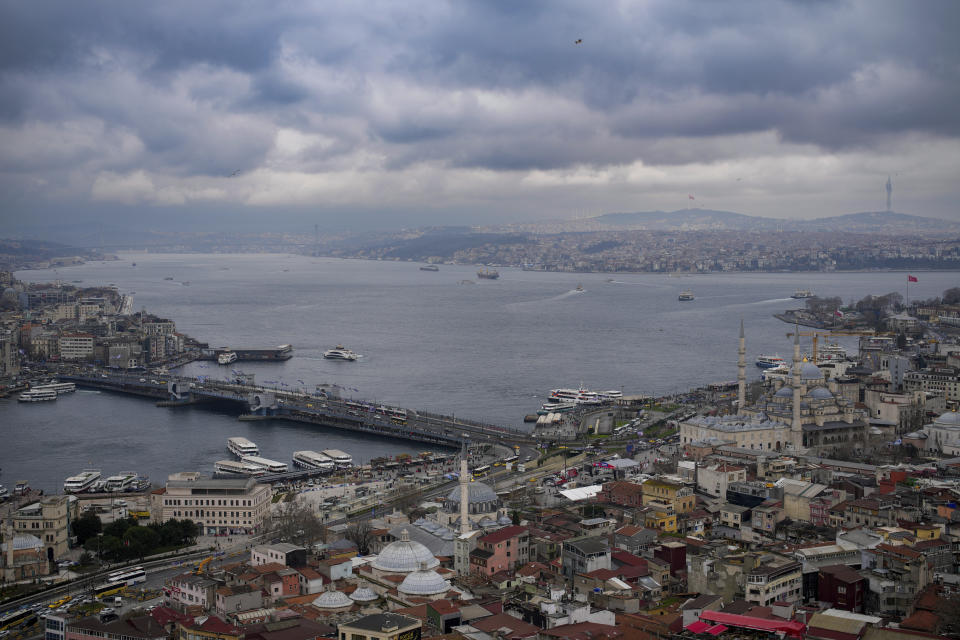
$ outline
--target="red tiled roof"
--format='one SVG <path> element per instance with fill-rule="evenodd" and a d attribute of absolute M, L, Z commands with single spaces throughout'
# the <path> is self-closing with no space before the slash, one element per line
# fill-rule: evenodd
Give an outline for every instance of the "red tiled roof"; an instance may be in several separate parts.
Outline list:
<path fill-rule="evenodd" d="M 510 630 L 502 636 L 508 640 L 518 640 L 524 638 L 535 637 L 541 629 L 540 628 L 507 614 L 499 613 L 494 615 L 474 620 L 470 624 L 481 631 L 500 636 L 496 631 L 505 628 Z"/>
<path fill-rule="evenodd" d="M 519 525 L 512 525 L 483 536 L 478 541 L 491 544 L 502 542 L 527 532 L 527 528 Z"/>
<path fill-rule="evenodd" d="M 903 546 L 895 546 L 884 543 L 877 545 L 877 549 L 890 553 L 913 559 L 922 557 L 922 554 L 907 547 Z"/>
<path fill-rule="evenodd" d="M 772 632 L 784 632 L 788 637 L 802 638 L 807 626 L 802 623 L 782 620 L 773 620 L 716 611 L 704 610 L 700 615 L 701 619 L 714 624 L 722 624 L 732 627 L 737 627 Z"/>
<path fill-rule="evenodd" d="M 931 633 L 935 633 L 940 623 L 940 618 L 934 613 L 930 611 L 919 610 L 900 622 L 900 628 L 927 632 Z"/>

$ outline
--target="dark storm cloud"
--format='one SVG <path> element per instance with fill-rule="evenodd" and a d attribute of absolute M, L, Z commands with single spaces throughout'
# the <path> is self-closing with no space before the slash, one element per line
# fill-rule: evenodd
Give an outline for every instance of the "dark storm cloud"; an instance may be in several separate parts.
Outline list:
<path fill-rule="evenodd" d="M 397 171 L 417 165 L 510 172 L 587 166 L 600 169 L 640 161 L 648 165 L 688 164 L 704 149 L 703 163 L 777 153 L 748 142 L 766 134 L 789 145 L 810 145 L 823 152 L 887 148 L 891 140 L 918 135 L 941 141 L 960 137 L 960 71 L 960 4 L 949 0 L 915 3 L 867 0 L 848 2 L 645 2 L 595 3 L 554 0 L 396 3 L 392 2 L 24 2 L 0 0 L 0 140 L 24 146 L 1 157 L 2 187 L 26 194 L 31 189 L 10 176 L 30 173 L 38 184 L 104 185 L 100 171 L 122 176 L 127 187 L 150 188 L 152 174 L 174 178 L 219 177 L 239 169 L 316 173 L 336 170 Z M 54 152 L 58 136 L 63 140 L 61 158 Z"/>

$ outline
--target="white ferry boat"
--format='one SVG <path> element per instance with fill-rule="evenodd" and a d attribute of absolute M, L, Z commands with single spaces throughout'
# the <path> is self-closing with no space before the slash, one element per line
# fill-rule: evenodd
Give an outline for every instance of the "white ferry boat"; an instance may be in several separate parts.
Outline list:
<path fill-rule="evenodd" d="M 133 491 L 138 487 L 139 477 L 136 472 L 122 471 L 118 474 L 107 478 L 103 489 L 107 492 L 120 492 Z"/>
<path fill-rule="evenodd" d="M 678 297 L 678 301 L 691 301 L 695 300 L 695 297 L 691 290 L 688 290 L 681 291 Z"/>
<path fill-rule="evenodd" d="M 256 456 L 260 454 L 259 449 L 256 444 L 243 437 L 230 437 L 227 442 L 227 449 L 242 459 L 243 456 Z"/>
<path fill-rule="evenodd" d="M 288 465 L 284 463 L 257 456 L 251 456 L 242 456 L 240 461 L 258 466 L 270 473 L 282 473 L 288 471 Z"/>
<path fill-rule="evenodd" d="M 548 402 L 572 402 L 576 404 L 601 404 L 605 399 L 597 392 L 588 390 L 582 387 L 575 389 L 570 389 L 560 388 L 551 390 L 548 398 Z"/>
<path fill-rule="evenodd" d="M 30 389 L 34 391 L 47 390 L 52 390 L 58 394 L 69 393 L 76 391 L 76 385 L 72 383 L 53 382 L 53 383 L 34 386 Z"/>
<path fill-rule="evenodd" d="M 248 476 L 260 476 L 266 473 L 265 469 L 257 465 L 247 462 L 228 460 L 221 460 L 214 463 L 216 471 L 230 474 Z"/>
<path fill-rule="evenodd" d="M 549 413 L 563 413 L 571 411 L 576 408 L 576 404 L 572 402 L 547 402 L 542 405 L 540 410 L 536 411 L 538 415 L 545 415 Z"/>
<path fill-rule="evenodd" d="M 338 344 L 335 348 L 325 351 L 323 357 L 327 359 L 337 360 L 352 361 L 357 360 L 357 354 L 342 345 Z"/>
<path fill-rule="evenodd" d="M 334 460 L 327 456 L 310 450 L 298 451 L 294 452 L 292 458 L 295 465 L 305 469 L 326 470 L 330 470 L 334 468 L 335 464 Z"/>
<path fill-rule="evenodd" d="M 340 450 L 336 449 L 326 449 L 321 451 L 321 454 L 332 459 L 338 467 L 347 467 L 351 465 L 353 461 L 351 455 Z"/>
<path fill-rule="evenodd" d="M 785 363 L 776 366 L 764 369 L 761 377 L 764 381 L 768 381 L 780 379 L 785 380 L 791 376 L 791 370 Z"/>
<path fill-rule="evenodd" d="M 98 470 L 88 469 L 82 471 L 80 474 L 66 478 L 63 487 L 65 493 L 78 493 L 86 491 L 93 487 L 97 481 L 101 478 L 101 472 Z"/>
<path fill-rule="evenodd" d="M 816 296 L 811 290 L 805 289 L 797 289 L 791 297 L 791 298 L 796 299 L 801 299 L 812 298 Z"/>
<path fill-rule="evenodd" d="M 818 348 L 817 359 L 817 364 L 832 362 L 844 361 L 847 360 L 847 352 L 842 346 L 837 343 L 831 343 Z"/>
<path fill-rule="evenodd" d="M 219 354 L 217 360 L 219 365 L 226 365 L 231 364 L 237 361 L 237 354 L 232 351 L 228 351 Z"/>
<path fill-rule="evenodd" d="M 766 369 L 774 368 L 775 367 L 786 364 L 785 360 L 777 355 L 771 356 L 759 354 L 756 360 L 756 366 Z"/>
<path fill-rule="evenodd" d="M 8 489 L 2 485 L 0 485 L 0 501 L 3 501 L 10 497 L 10 493 Z"/>
<path fill-rule="evenodd" d="M 18 401 L 23 402 L 36 402 L 53 401 L 57 399 L 57 392 L 51 389 L 32 389 L 21 393 L 18 397 Z"/>

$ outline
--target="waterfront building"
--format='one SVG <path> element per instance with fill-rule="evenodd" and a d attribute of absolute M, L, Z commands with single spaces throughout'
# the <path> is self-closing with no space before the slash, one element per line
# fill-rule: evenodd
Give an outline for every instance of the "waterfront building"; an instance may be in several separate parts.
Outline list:
<path fill-rule="evenodd" d="M 775 451 L 791 450 L 797 452 L 810 450 L 821 453 L 844 447 L 860 448 L 868 435 L 867 415 L 851 401 L 838 392 L 836 381 L 827 382 L 823 373 L 817 365 L 800 358 L 799 332 L 794 339 L 792 375 L 789 381 L 765 394 L 752 406 L 740 406 L 736 415 L 718 416 L 695 416 L 680 423 L 680 443 L 697 448 L 707 441 L 718 440 L 741 448 Z M 745 363 L 741 356 L 738 363 L 741 392 L 745 382 L 742 373 Z M 741 352 L 743 338 L 741 330 Z"/>
<path fill-rule="evenodd" d="M 16 510 L 12 517 L 15 534 L 30 534 L 42 540 L 46 559 L 51 562 L 66 555 L 69 548 L 69 524 L 75 510 L 76 499 L 72 496 L 58 495 L 50 495 Z"/>
<path fill-rule="evenodd" d="M 269 485 L 257 483 L 254 478 L 211 479 L 194 472 L 188 472 L 171 475 L 164 488 L 151 493 L 151 514 L 157 514 L 157 521 L 161 523 L 174 518 L 192 520 L 200 526 L 204 535 L 251 533 L 260 529 L 269 511 L 272 490 Z"/>
<path fill-rule="evenodd" d="M 94 351 L 94 336 L 87 333 L 68 333 L 60 336 L 59 341 L 59 351 L 61 359 L 66 360 L 85 360 L 92 359 Z"/>

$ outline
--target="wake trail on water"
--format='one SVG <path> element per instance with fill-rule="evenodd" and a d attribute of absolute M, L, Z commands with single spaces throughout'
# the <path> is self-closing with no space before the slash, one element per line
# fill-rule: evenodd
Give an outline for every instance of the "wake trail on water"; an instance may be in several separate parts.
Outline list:
<path fill-rule="evenodd" d="M 521 308 L 553 302 L 580 295 L 586 292 L 574 289 L 551 297 L 533 300 L 510 303 L 506 305 L 506 308 Z"/>

